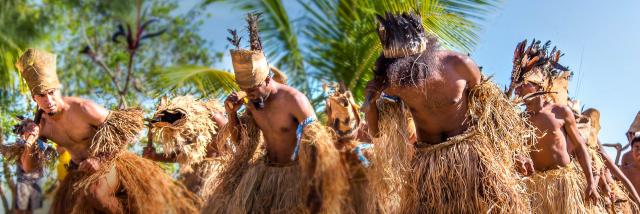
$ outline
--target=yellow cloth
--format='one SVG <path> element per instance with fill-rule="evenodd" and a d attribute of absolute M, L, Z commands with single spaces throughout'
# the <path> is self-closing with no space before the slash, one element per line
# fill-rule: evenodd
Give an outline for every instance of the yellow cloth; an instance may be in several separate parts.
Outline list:
<path fill-rule="evenodd" d="M 68 168 L 71 158 L 69 152 L 65 151 L 64 153 L 60 154 L 58 158 L 58 162 L 56 168 L 57 174 L 57 178 L 60 182 L 61 181 L 65 178 L 68 173 Z"/>

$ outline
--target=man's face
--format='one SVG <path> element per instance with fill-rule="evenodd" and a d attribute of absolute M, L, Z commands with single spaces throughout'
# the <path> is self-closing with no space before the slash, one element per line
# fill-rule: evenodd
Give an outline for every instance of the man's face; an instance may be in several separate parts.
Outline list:
<path fill-rule="evenodd" d="M 263 82 L 256 86 L 251 88 L 242 88 L 242 92 L 243 91 L 247 93 L 247 97 L 249 101 L 253 103 L 256 108 L 260 109 L 264 108 L 265 103 L 266 99 L 269 95 L 268 85 L 270 84 L 270 79 L 271 78 L 267 77 L 264 82 Z"/>
<path fill-rule="evenodd" d="M 633 143 L 632 148 L 632 154 L 633 158 L 636 162 L 640 162 L 640 141 Z"/>
<path fill-rule="evenodd" d="M 51 89 L 39 94 L 32 94 L 32 96 L 33 100 L 37 103 L 38 107 L 48 114 L 54 114 L 60 111 L 60 104 L 62 99 L 60 94 L 58 90 L 54 89 Z"/>
<path fill-rule="evenodd" d="M 532 93 L 538 92 L 540 90 L 540 86 L 530 82 L 525 82 L 517 87 L 516 90 L 516 95 L 522 97 Z"/>

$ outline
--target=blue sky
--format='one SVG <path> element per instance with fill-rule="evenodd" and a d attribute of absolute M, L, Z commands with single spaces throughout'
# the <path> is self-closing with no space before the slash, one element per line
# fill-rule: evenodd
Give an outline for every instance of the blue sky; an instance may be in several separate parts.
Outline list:
<path fill-rule="evenodd" d="M 602 130 L 599 138 L 605 143 L 626 143 L 625 133 L 636 114 L 640 109 L 640 100 L 636 94 L 638 88 L 636 83 L 640 78 L 640 73 L 634 65 L 640 58 L 640 23 L 640 1 L 620 1 L 610 2 L 590 0 L 581 1 L 577 0 L 555 1 L 549 0 L 537 1 L 506 1 L 484 21 L 478 44 L 471 54 L 476 63 L 484 67 L 485 74 L 494 75 L 494 80 L 504 86 L 509 80 L 513 51 L 517 42 L 527 39 L 549 40 L 566 54 L 559 62 L 571 68 L 575 75 L 570 85 L 570 96 L 579 99 L 585 108 L 594 107 L 601 111 Z M 244 28 L 244 13 L 226 4 L 215 3 L 208 8 L 212 15 L 206 22 L 201 33 L 206 39 L 213 42 L 212 50 L 227 51 L 226 28 Z M 285 7 L 293 19 L 304 14 L 292 1 L 286 1 Z M 224 61 L 215 67 L 231 70 L 230 57 L 225 57 Z M 193 1 L 188 1 L 182 6 L 186 8 L 194 5 Z"/>

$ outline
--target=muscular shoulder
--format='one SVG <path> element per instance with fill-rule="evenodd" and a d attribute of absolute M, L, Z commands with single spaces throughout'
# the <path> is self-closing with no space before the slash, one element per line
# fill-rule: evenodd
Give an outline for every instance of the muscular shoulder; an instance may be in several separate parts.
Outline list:
<path fill-rule="evenodd" d="M 561 118 L 565 118 L 563 119 L 569 118 L 573 118 L 574 116 L 572 111 L 568 106 L 559 104 L 552 104 L 552 111 Z"/>
<path fill-rule="evenodd" d="M 65 99 L 72 109 L 72 112 L 80 115 L 89 123 L 93 125 L 99 125 L 105 121 L 108 115 L 109 111 L 92 101 L 80 98 L 70 97 Z"/>
<path fill-rule="evenodd" d="M 468 56 L 454 51 L 443 50 L 437 52 L 438 56 L 441 61 L 442 65 L 447 68 L 454 70 L 457 74 L 463 77 L 468 82 L 472 85 L 480 83 L 481 79 L 481 74 L 479 69 L 475 62 Z"/>
<path fill-rule="evenodd" d="M 281 85 L 279 90 L 282 96 L 288 101 L 307 101 L 308 104 L 308 100 L 306 96 L 302 93 L 296 89 L 286 85 Z"/>
<path fill-rule="evenodd" d="M 302 93 L 294 88 L 290 87 L 286 85 L 281 85 L 280 91 L 285 99 L 287 103 L 287 107 L 291 108 L 291 110 L 296 117 L 300 120 L 306 119 L 306 117 L 312 116 L 315 114 L 310 102 L 308 98 Z"/>

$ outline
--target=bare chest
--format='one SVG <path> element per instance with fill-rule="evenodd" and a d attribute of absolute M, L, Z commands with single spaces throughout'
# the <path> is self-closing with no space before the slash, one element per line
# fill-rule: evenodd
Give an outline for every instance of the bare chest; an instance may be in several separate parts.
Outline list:
<path fill-rule="evenodd" d="M 54 120 L 50 118 L 44 118 L 41 124 L 41 129 L 42 135 L 51 140 L 63 146 L 68 147 L 79 144 L 87 144 L 91 141 L 96 129 L 88 124 L 83 122 L 77 118 L 71 116 L 66 115 L 58 120 Z"/>
<path fill-rule="evenodd" d="M 293 116 L 284 108 L 272 108 L 268 109 L 258 110 L 252 112 L 252 114 L 256 123 L 263 133 L 267 140 L 271 139 L 273 140 L 289 136 L 295 136 L 295 132 L 298 124 L 295 120 Z"/>
<path fill-rule="evenodd" d="M 530 119 L 531 123 L 536 127 L 538 136 L 545 135 L 548 137 L 560 137 L 555 135 L 564 135 L 562 130 L 564 123 L 564 121 L 555 117 L 555 115 L 551 113 L 540 113 L 533 115 Z M 549 135 L 553 135 L 555 136 L 547 136 Z"/>
<path fill-rule="evenodd" d="M 458 134 L 465 130 L 464 123 L 467 111 L 467 98 L 466 81 L 459 79 L 432 79 L 427 82 L 427 86 L 421 91 L 414 89 L 403 94 L 401 97 L 403 101 L 409 108 L 412 114 L 420 140 L 425 141 L 440 141 L 451 135 Z M 436 140 L 427 140 L 433 135 Z"/>

